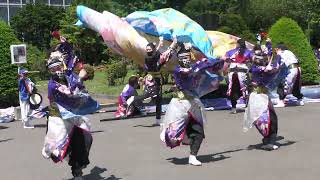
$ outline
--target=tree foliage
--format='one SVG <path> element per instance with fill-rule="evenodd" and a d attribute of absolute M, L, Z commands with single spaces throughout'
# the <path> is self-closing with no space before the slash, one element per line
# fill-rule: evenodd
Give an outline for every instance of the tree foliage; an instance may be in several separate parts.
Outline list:
<path fill-rule="evenodd" d="M 34 78 L 40 78 L 41 80 L 48 79 L 50 74 L 48 72 L 46 66 L 46 59 L 47 54 L 43 51 L 40 50 L 36 47 L 31 45 L 27 45 L 27 62 L 29 62 L 25 65 L 23 66 L 30 70 L 34 71 L 38 71 L 40 72 L 32 76 Z"/>
<path fill-rule="evenodd" d="M 307 39 L 302 30 L 297 23 L 293 20 L 289 18 L 281 18 L 272 26 L 270 30 L 269 35 L 272 39 L 274 45 L 279 44 L 277 43 L 283 42 L 288 48 L 290 50 L 298 57 L 302 70 L 302 82 L 305 84 L 314 84 L 318 80 L 317 63 L 311 47 L 307 40 Z"/>
<path fill-rule="evenodd" d="M 219 22 L 220 28 L 217 30 L 219 31 L 234 35 L 244 39 L 248 41 L 253 42 L 255 39 L 254 34 L 250 32 L 250 31 L 246 23 L 242 17 L 240 15 L 236 14 L 224 14 L 220 16 L 220 24 Z"/>
<path fill-rule="evenodd" d="M 51 31 L 55 28 L 59 26 L 59 21 L 64 15 L 64 10 L 60 8 L 52 7 L 42 4 L 28 4 L 22 8 L 11 20 L 11 26 L 14 30 L 15 33 L 19 40 L 20 40 L 33 45 L 40 49 L 45 50 L 50 49 Z"/>
<path fill-rule="evenodd" d="M 0 108 L 2 108 L 17 105 L 18 103 L 17 79 L 17 66 L 11 65 L 10 46 L 10 45 L 15 44 L 20 44 L 19 40 L 15 37 L 14 33 L 10 27 L 4 22 L 0 20 L 0 73 Z"/>

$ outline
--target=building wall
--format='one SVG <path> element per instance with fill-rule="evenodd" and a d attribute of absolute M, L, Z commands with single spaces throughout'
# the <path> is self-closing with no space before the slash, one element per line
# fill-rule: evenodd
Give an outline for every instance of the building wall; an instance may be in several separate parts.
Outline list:
<path fill-rule="evenodd" d="M 0 20 L 3 20 L 9 23 L 10 23 L 10 18 L 16 14 L 20 8 L 21 8 L 28 3 L 42 3 L 46 4 L 50 6 L 62 7 L 65 8 L 69 6 L 70 6 L 72 0 L 0 0 Z"/>

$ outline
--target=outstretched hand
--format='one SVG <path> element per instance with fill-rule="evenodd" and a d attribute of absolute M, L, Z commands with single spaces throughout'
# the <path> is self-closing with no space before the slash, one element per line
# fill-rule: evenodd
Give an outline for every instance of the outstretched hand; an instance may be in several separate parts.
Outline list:
<path fill-rule="evenodd" d="M 173 43 L 175 43 L 175 44 L 178 42 L 176 34 L 174 37 L 173 35 Z"/>

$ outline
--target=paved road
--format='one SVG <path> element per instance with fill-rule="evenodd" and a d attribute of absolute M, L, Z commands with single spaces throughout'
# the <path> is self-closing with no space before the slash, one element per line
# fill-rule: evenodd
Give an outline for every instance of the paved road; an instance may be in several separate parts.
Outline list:
<path fill-rule="evenodd" d="M 165 147 L 159 140 L 159 128 L 151 126 L 154 117 L 135 119 L 101 122 L 99 120 L 112 117 L 111 113 L 97 114 L 89 116 L 92 121 L 94 141 L 91 153 L 91 164 L 84 172 L 86 180 L 96 180 L 100 179 L 111 180 L 158 180 L 162 179 L 173 180 L 179 179 L 188 180 L 237 180 L 317 180 L 320 176 L 320 157 L 318 153 L 320 152 L 319 133 L 320 121 L 319 116 L 320 104 L 308 104 L 303 107 L 290 107 L 277 110 L 279 118 L 279 135 L 285 138 L 279 142 L 284 145 L 278 151 L 268 152 L 256 149 L 248 149 L 248 146 L 260 143 L 261 137 L 254 128 L 246 134 L 242 132 L 241 125 L 243 113 L 232 115 L 225 111 L 208 112 L 208 124 L 206 128 L 206 138 L 200 150 L 199 158 L 203 163 L 203 167 L 194 167 L 186 164 L 189 150 L 188 146 L 182 146 L 172 150 Z M 21 122 L 14 122 L 7 124 L 1 124 L 0 137 L 0 164 L 1 180 L 58 180 L 71 178 L 69 167 L 66 162 L 55 164 L 42 158 L 41 151 L 45 129 L 45 120 L 41 119 L 34 122 L 38 127 L 32 130 L 22 128 Z"/>

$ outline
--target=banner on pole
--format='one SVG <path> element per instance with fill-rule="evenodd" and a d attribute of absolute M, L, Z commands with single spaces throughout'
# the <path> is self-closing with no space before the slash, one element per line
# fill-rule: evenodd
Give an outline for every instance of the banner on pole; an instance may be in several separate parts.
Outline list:
<path fill-rule="evenodd" d="M 10 46 L 11 56 L 11 64 L 20 64 L 27 63 L 26 50 L 26 46 L 25 44 L 22 44 L 18 45 L 12 45 Z"/>

